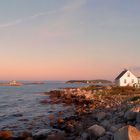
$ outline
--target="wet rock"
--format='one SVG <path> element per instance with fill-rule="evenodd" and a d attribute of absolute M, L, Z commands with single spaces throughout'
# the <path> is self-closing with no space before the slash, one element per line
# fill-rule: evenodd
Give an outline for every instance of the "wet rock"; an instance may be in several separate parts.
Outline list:
<path fill-rule="evenodd" d="M 0 138 L 3 139 L 11 139 L 13 137 L 13 133 L 10 131 L 0 131 Z"/>
<path fill-rule="evenodd" d="M 47 104 L 51 102 L 47 100 L 43 100 L 39 102 L 42 104 Z"/>
<path fill-rule="evenodd" d="M 28 132 L 22 132 L 20 135 L 20 137 L 25 139 L 26 138 L 32 137 L 32 134 Z"/>
<path fill-rule="evenodd" d="M 51 128 L 52 127 L 56 126 L 55 125 L 55 124 L 52 120 L 50 123 Z"/>
<path fill-rule="evenodd" d="M 127 126 L 126 126 L 118 130 L 114 135 L 114 140 L 140 140 L 140 131 L 134 127 L 129 125 Z"/>
<path fill-rule="evenodd" d="M 22 114 L 13 114 L 14 117 L 22 117 L 24 115 Z"/>
<path fill-rule="evenodd" d="M 60 116 L 64 115 L 64 112 L 63 111 L 59 111 L 58 114 Z"/>
<path fill-rule="evenodd" d="M 47 117 L 51 120 L 54 120 L 55 118 L 56 117 L 52 114 L 51 114 Z"/>
<path fill-rule="evenodd" d="M 94 136 L 95 138 L 100 137 L 104 135 L 106 131 L 105 130 L 102 126 L 96 125 L 94 125 L 89 128 L 88 129 L 88 133 L 92 139 Z"/>
<path fill-rule="evenodd" d="M 49 133 L 51 133 L 51 130 L 49 129 L 44 129 L 40 130 L 36 133 L 33 135 L 33 138 L 36 140 L 41 140 L 46 139 Z"/>
<path fill-rule="evenodd" d="M 62 118 L 58 118 L 57 121 L 58 124 L 60 124 L 64 123 L 64 119 Z"/>
<path fill-rule="evenodd" d="M 19 120 L 19 121 L 24 122 L 28 122 L 30 120 L 26 118 L 22 118 L 20 119 Z"/>

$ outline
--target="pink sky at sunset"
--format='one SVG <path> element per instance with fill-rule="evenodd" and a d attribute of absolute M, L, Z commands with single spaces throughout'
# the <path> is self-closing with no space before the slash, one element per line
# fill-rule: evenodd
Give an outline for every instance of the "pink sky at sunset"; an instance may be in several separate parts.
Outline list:
<path fill-rule="evenodd" d="M 139 1 L 133 1 L 128 0 L 127 3 L 120 0 L 113 2 L 109 0 L 105 1 L 99 0 L 59 0 L 59 3 L 57 0 L 37 1 L 38 0 L 22 1 L 14 0 L 14 2 L 3 2 L 0 6 L 1 11 L 0 14 L 0 60 L 1 67 L 0 78 L 2 80 L 62 80 L 81 79 L 106 79 L 113 80 L 123 68 L 128 68 L 133 71 L 136 75 L 140 76 L 140 67 L 139 63 L 140 55 L 139 56 L 140 49 L 139 32 L 140 20 L 139 16 L 140 10 L 138 6 L 140 3 Z"/>

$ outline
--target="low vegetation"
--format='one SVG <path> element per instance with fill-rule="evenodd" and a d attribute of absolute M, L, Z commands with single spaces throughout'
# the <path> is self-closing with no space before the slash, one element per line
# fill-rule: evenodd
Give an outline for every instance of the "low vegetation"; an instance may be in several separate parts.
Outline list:
<path fill-rule="evenodd" d="M 111 91 L 110 89 L 110 94 L 117 95 L 129 95 L 140 94 L 140 89 L 136 89 L 135 87 L 126 86 L 128 87 L 112 87 Z"/>

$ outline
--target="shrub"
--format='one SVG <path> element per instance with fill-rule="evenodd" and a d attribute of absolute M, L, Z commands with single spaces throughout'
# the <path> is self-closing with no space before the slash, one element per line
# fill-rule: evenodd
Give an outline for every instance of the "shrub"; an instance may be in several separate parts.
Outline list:
<path fill-rule="evenodd" d="M 130 101 L 136 101 L 140 99 L 140 96 L 137 96 L 130 98 Z"/>

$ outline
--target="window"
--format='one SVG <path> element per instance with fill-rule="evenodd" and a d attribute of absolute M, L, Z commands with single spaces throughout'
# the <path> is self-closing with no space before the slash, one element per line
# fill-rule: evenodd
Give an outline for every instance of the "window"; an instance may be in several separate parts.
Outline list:
<path fill-rule="evenodd" d="M 127 76 L 130 77 L 130 73 L 128 73 Z"/>
<path fill-rule="evenodd" d="M 132 83 L 134 83 L 134 79 L 132 79 Z"/>
<path fill-rule="evenodd" d="M 125 78 L 124 81 L 125 85 L 127 82 L 127 80 Z"/>

